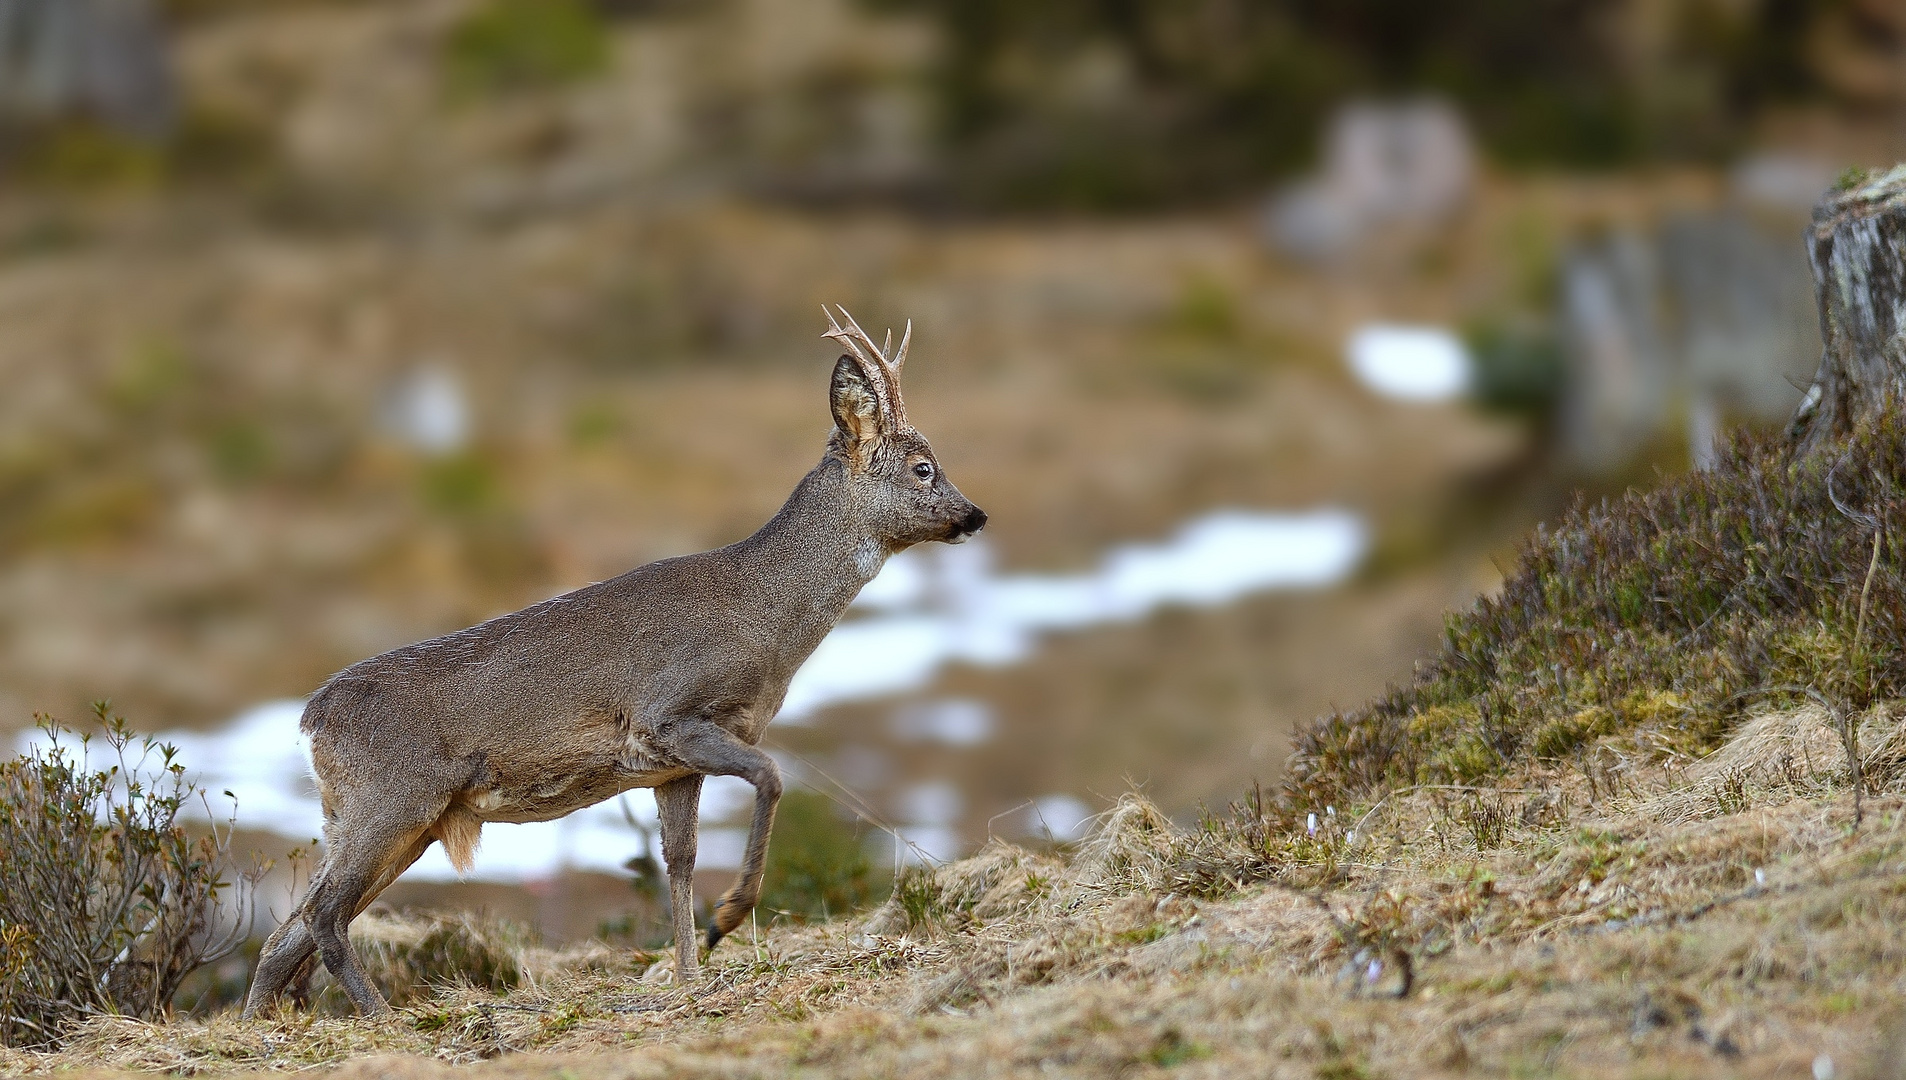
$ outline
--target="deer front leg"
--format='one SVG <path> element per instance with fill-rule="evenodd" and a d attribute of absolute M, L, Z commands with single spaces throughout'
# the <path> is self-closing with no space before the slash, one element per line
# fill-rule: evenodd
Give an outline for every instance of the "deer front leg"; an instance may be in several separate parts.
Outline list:
<path fill-rule="evenodd" d="M 699 973 L 698 943 L 693 916 L 693 875 L 697 854 L 699 797 L 703 782 L 702 774 L 692 774 L 660 785 L 655 789 L 664 859 L 668 878 L 671 914 L 677 952 L 676 973 L 680 984 L 685 985 Z"/>
<path fill-rule="evenodd" d="M 779 770 L 771 757 L 710 721 L 698 720 L 675 725 L 661 732 L 662 748 L 673 758 L 703 774 L 740 776 L 755 788 L 755 804 L 743 866 L 735 885 L 723 895 L 712 915 L 705 942 L 711 950 L 752 911 L 760 895 L 765 867 L 765 851 L 782 788 Z"/>

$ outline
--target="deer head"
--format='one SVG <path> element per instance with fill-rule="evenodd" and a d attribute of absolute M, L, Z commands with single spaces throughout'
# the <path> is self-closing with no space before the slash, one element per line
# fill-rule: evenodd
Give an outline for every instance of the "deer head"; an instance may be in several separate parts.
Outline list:
<path fill-rule="evenodd" d="M 837 308 L 845 326 L 824 308 L 830 328 L 822 337 L 838 341 L 848 350 L 835 362 L 830 385 L 830 402 L 835 424 L 829 451 L 847 467 L 854 499 L 872 535 L 894 552 L 924 541 L 961 542 L 984 527 L 987 517 L 947 479 L 925 437 L 908 423 L 898 380 L 912 338 L 910 320 L 896 352 L 889 329 L 882 347 L 863 331 L 844 308 Z"/>

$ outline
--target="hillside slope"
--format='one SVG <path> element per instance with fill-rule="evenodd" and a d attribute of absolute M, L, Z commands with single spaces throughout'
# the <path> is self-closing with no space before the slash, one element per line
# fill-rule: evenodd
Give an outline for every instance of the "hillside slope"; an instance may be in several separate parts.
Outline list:
<path fill-rule="evenodd" d="M 253 1026 L 225 1017 L 160 1025 L 98 1020 L 58 1055 L 6 1054 L 6 1072 L 140 1069 L 190 1074 L 343 1065 L 341 1075 L 422 1076 L 477 1062 L 481 1074 L 519 1076 L 910 1076 L 1133 1075 L 1345 1077 L 1480 1075 L 1793 1077 L 1826 1055 L 1839 1075 L 1883 1076 L 1906 1048 L 1883 1040 L 1906 1015 L 1906 953 L 1898 928 L 1906 917 L 1906 798 L 1872 796 L 1856 829 L 1835 738 L 1816 709 L 1763 714 L 1702 766 L 1637 770 L 1598 799 L 1579 778 L 1544 789 L 1420 788 L 1286 835 L 1247 805 L 1195 832 L 1179 832 L 1136 796 L 1123 801 L 1082 849 L 1062 860 L 1000 845 L 938 871 L 904 878 L 895 900 L 861 918 L 745 934 L 713 955 L 705 984 L 685 991 L 643 974 L 650 957 L 595 949 L 523 957 L 528 978 L 508 994 L 455 988 L 405 1007 L 387 1024 L 296 1014 Z"/>

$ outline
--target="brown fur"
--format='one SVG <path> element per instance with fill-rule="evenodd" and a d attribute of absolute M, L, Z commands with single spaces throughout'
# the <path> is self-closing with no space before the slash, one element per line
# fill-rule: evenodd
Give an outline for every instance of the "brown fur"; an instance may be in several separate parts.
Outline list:
<path fill-rule="evenodd" d="M 479 843 L 482 821 L 474 812 L 459 804 L 453 804 L 437 821 L 430 831 L 430 836 L 444 846 L 448 859 L 460 874 L 467 874 L 473 869 L 476 849 Z"/>
<path fill-rule="evenodd" d="M 311 697 L 303 718 L 325 812 L 325 854 L 295 914 L 265 943 L 245 1009 L 250 1016 L 292 983 L 315 949 L 363 1013 L 388 1008 L 364 977 L 345 938 L 349 922 L 433 843 L 441 843 L 458 870 L 469 869 L 484 821 L 548 821 L 637 787 L 656 791 L 677 944 L 677 976 L 686 981 L 699 971 L 691 902 L 698 798 L 703 775 L 740 775 L 756 790 L 742 873 L 716 907 L 707 935 L 710 948 L 740 923 L 759 898 L 767 840 L 782 787 L 778 769 L 755 745 L 779 708 L 793 674 L 889 555 L 921 541 L 958 542 L 984 526 L 986 517 L 945 478 L 925 438 L 906 422 L 897 379 L 911 331 L 891 358 L 848 317 L 845 331 L 831 317 L 829 334 L 849 348 L 834 364 L 829 397 L 835 424 L 826 452 L 776 515 L 753 536 L 722 549 L 653 563 L 474 627 L 362 661 L 335 676 Z"/>

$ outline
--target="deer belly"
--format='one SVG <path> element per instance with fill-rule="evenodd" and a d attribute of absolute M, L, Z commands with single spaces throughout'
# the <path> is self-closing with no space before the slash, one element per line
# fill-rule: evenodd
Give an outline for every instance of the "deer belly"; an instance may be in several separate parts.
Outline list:
<path fill-rule="evenodd" d="M 483 821 L 520 823 L 553 820 L 618 794 L 632 786 L 613 767 L 575 772 L 543 779 L 503 783 L 466 793 L 462 801 Z"/>

